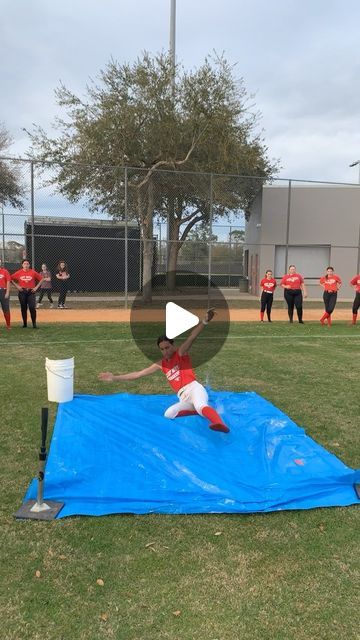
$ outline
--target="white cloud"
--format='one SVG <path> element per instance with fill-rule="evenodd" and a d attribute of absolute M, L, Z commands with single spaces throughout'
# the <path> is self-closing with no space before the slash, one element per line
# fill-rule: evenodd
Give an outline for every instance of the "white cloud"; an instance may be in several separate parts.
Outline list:
<path fill-rule="evenodd" d="M 357 0 L 348 0 L 345 4 L 335 0 L 279 0 L 272 2 L 265 0 L 197 0 L 177 0 L 177 59 L 187 68 L 198 66 L 211 51 L 223 52 L 231 63 L 237 63 L 236 73 L 243 77 L 248 91 L 256 94 L 256 105 L 263 114 L 262 124 L 270 157 L 280 157 L 283 176 L 342 181 L 357 180 L 356 170 L 348 168 L 348 164 L 360 156 L 359 118 L 360 108 L 358 33 L 360 6 Z M 90 77 L 96 77 L 112 56 L 121 62 L 134 60 L 144 49 L 154 53 L 168 48 L 170 0 L 139 0 L 132 2 L 113 0 L 66 0 L 50 2 L 46 0 L 2 0 L 2 34 L 0 46 L 1 106 L 0 117 L 15 139 L 12 153 L 23 153 L 29 144 L 21 128 L 37 123 L 47 129 L 57 112 L 53 90 L 62 82 L 75 93 L 82 94 Z"/>

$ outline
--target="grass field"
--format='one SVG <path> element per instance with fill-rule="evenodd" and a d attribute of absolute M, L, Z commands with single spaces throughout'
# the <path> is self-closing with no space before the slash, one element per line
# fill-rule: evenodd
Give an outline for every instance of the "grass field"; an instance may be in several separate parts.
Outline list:
<path fill-rule="evenodd" d="M 98 394 L 121 391 L 119 385 L 103 385 L 96 377 L 101 370 L 121 371 L 145 367 L 146 361 L 133 343 L 128 326 L 111 324 L 57 325 L 42 325 L 37 332 L 16 327 L 8 334 L 0 327 L 1 409 L 1 461 L 1 637 L 7 640 L 95 640 L 105 638 L 120 640 L 348 640 L 360 638 L 359 595 L 359 508 L 355 507 L 283 512 L 262 515 L 140 516 L 121 515 L 101 518 L 71 518 L 45 523 L 13 520 L 13 516 L 37 467 L 40 407 L 47 405 L 44 359 L 75 356 L 75 388 L 78 393 Z M 337 323 L 329 330 L 314 323 L 301 324 L 233 324 L 226 345 L 211 363 L 210 383 L 213 388 L 238 391 L 253 390 L 263 395 L 306 429 L 307 433 L 353 468 L 359 465 L 359 362 L 360 328 Z M 122 385 L 121 389 L 137 393 L 168 393 L 165 381 L 161 375 Z M 201 382 L 210 374 L 209 364 L 197 370 Z M 55 416 L 55 407 L 50 407 L 51 425 Z M 207 343 L 198 341 L 198 350 Z"/>

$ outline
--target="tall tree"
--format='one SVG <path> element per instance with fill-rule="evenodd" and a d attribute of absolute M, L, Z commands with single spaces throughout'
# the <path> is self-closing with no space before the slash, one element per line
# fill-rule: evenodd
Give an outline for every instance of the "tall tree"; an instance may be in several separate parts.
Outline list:
<path fill-rule="evenodd" d="M 22 208 L 23 206 L 24 188 L 22 183 L 21 176 L 18 166 L 14 161 L 1 159 L 1 156 L 6 154 L 7 150 L 12 145 L 12 140 L 4 124 L 0 122 L 0 204 L 5 205 L 9 205 L 15 208 Z"/>
<path fill-rule="evenodd" d="M 177 71 L 175 88 L 172 83 L 173 71 L 169 56 L 162 54 L 152 57 L 146 53 L 132 65 L 110 61 L 98 80 L 88 86 L 85 98 L 81 99 L 61 85 L 56 92 L 57 103 L 66 113 L 67 119 L 58 118 L 54 124 L 59 134 L 51 139 L 40 126 L 29 133 L 32 144 L 30 156 L 38 161 L 55 163 L 51 183 L 73 202 L 85 196 L 91 210 L 103 211 L 115 218 L 125 219 L 124 165 L 128 165 L 126 198 L 128 214 L 139 222 L 143 244 L 143 295 L 146 300 L 151 300 L 151 280 L 153 257 L 153 218 L 155 214 L 168 217 L 170 226 L 169 268 L 175 270 L 179 248 L 196 222 L 210 217 L 208 177 L 198 175 L 200 171 L 222 173 L 227 172 L 270 177 L 277 168 L 267 158 L 267 151 L 259 137 L 253 135 L 258 116 L 249 111 L 248 98 L 242 82 L 235 79 L 231 68 L 223 58 L 207 59 L 196 72 Z M 214 182 L 212 214 L 219 216 L 246 204 L 259 187 L 259 181 L 244 184 L 231 178 L 218 177 Z M 179 173 L 184 170 L 196 173 Z"/>

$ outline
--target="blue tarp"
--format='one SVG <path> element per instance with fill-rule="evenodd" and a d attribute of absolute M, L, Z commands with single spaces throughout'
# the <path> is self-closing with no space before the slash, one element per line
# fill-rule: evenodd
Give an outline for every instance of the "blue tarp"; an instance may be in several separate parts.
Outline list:
<path fill-rule="evenodd" d="M 77 395 L 72 401 L 59 406 L 45 473 L 45 499 L 65 502 L 59 517 L 74 515 L 101 515 L 117 513 L 164 513 L 179 514 L 202 513 L 250 513 L 292 509 L 350 505 L 359 502 L 353 484 L 360 481 L 360 472 L 352 470 L 314 441 L 284 413 L 255 393 L 210 392 L 210 402 L 222 416 L 231 429 L 229 435 L 211 431 L 206 420 L 198 415 L 169 420 L 163 417 L 164 410 L 177 399 L 168 395 L 133 395 L 125 393 L 105 396 Z M 24 500 L 36 498 L 37 483 L 34 479 Z"/>

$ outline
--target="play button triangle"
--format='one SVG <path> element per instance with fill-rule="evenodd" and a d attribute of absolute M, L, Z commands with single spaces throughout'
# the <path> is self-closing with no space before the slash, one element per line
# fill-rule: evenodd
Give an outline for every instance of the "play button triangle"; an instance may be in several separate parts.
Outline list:
<path fill-rule="evenodd" d="M 171 339 L 173 339 L 195 326 L 199 323 L 199 319 L 197 316 L 178 305 L 172 302 L 168 302 L 166 305 L 166 336 Z"/>

